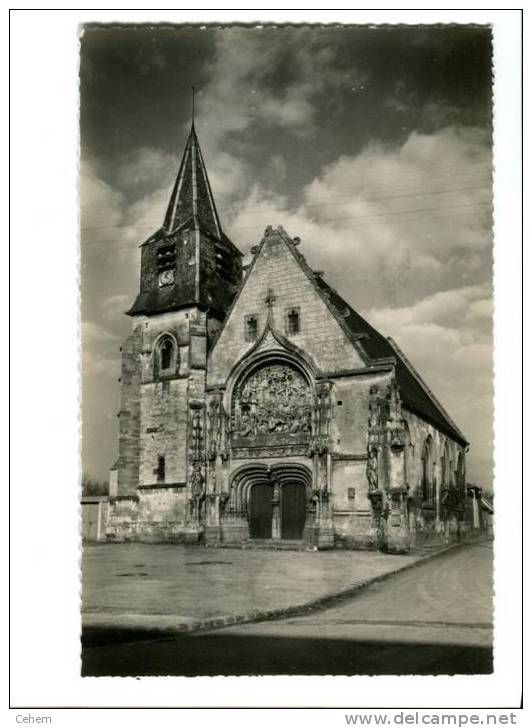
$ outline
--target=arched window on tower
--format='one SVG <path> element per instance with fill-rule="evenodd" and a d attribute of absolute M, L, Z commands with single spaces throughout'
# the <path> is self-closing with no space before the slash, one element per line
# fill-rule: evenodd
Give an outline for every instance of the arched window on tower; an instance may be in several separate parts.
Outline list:
<path fill-rule="evenodd" d="M 423 503 L 430 505 L 434 505 L 434 491 L 435 491 L 433 479 L 433 456 L 432 439 L 430 434 L 425 441 L 422 453 L 422 480 L 421 484 L 422 488 L 422 495 Z"/>
<path fill-rule="evenodd" d="M 166 338 L 163 342 L 161 346 L 161 369 L 165 370 L 170 369 L 172 365 L 173 351 L 173 345 L 170 339 Z"/>
<path fill-rule="evenodd" d="M 177 346 L 174 339 L 169 335 L 163 335 L 158 341 L 156 346 L 154 359 L 155 369 L 154 373 L 156 377 L 174 375 L 178 367 L 178 353 Z"/>

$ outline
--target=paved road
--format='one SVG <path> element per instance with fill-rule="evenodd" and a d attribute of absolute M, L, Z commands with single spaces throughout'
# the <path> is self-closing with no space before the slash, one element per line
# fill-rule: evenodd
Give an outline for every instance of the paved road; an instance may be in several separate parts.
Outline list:
<path fill-rule="evenodd" d="M 326 609 L 304 616 L 254 624 L 240 625 L 206 633 L 140 642 L 83 647 L 83 675 L 118 675 L 315 674 L 456 674 L 489 673 L 492 669 L 492 545 L 485 542 L 454 550 L 369 588 L 362 593 Z"/>
<path fill-rule="evenodd" d="M 245 549 L 215 549 L 175 544 L 108 543 L 104 544 L 85 544 L 82 552 L 83 618 L 85 626 L 126 625 L 142 631 L 146 628 L 156 628 L 230 616 L 246 616 L 257 610 L 285 609 L 307 603 L 386 574 L 418 560 L 423 554 L 418 551 L 407 555 L 394 555 L 370 552 L 358 552 L 355 559 L 350 551 L 316 552 L 273 551 Z"/>

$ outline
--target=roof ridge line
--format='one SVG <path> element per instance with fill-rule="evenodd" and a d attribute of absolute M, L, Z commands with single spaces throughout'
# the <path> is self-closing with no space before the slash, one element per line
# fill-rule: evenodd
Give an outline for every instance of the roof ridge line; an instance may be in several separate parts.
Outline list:
<path fill-rule="evenodd" d="M 365 350 L 359 343 L 364 337 L 356 335 L 354 336 L 341 314 L 321 289 L 317 282 L 317 278 L 313 269 L 307 262 L 305 256 L 298 251 L 292 240 L 281 225 L 277 230 L 298 264 L 309 280 L 322 301 L 323 301 L 351 344 L 360 355 L 363 361 L 368 365 L 372 360 Z M 324 279 L 320 277 L 325 285 L 341 298 L 334 290 Z"/>
<path fill-rule="evenodd" d="M 208 358 L 212 353 L 221 337 L 221 336 L 241 294 L 258 258 L 263 245 L 265 241 L 265 237 L 264 233 L 258 247 L 257 251 L 247 269 L 238 289 L 235 294 L 233 300 L 230 305 L 220 328 L 217 333 L 212 347 L 208 353 Z"/>

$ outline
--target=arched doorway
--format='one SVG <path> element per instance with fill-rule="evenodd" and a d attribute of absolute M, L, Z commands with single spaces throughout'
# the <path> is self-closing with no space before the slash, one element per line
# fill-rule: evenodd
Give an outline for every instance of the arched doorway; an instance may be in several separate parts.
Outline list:
<path fill-rule="evenodd" d="M 311 473 L 307 466 L 297 463 L 278 463 L 270 466 L 260 463 L 243 467 L 236 472 L 232 482 L 228 518 L 238 514 L 247 519 L 250 539 L 270 539 L 299 540 L 303 539 L 305 526 L 310 516 L 308 509 L 311 484 Z"/>
<path fill-rule="evenodd" d="M 272 537 L 273 508 L 272 497 L 272 487 L 270 483 L 267 482 L 263 483 L 257 483 L 252 486 L 250 490 L 249 503 L 249 521 L 250 537 L 253 539 L 268 539 Z"/>
<path fill-rule="evenodd" d="M 281 499 L 281 538 L 289 540 L 298 540 L 303 538 L 304 529 L 306 518 L 306 503 L 305 484 L 294 481 L 287 481 L 282 487 L 280 491 Z"/>

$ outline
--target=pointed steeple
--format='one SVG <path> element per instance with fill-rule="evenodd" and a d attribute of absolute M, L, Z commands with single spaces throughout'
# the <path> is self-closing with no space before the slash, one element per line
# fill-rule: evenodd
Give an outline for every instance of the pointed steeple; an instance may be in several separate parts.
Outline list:
<path fill-rule="evenodd" d="M 214 200 L 193 120 L 175 184 L 173 188 L 163 225 L 142 244 L 140 291 L 128 315 L 152 315 L 197 305 L 219 319 L 224 316 L 240 284 L 242 273 L 242 254 L 223 232 Z"/>
<path fill-rule="evenodd" d="M 193 120 L 176 181 L 170 199 L 164 221 L 163 229 L 166 234 L 170 234 L 178 230 L 184 225 L 192 221 L 192 228 L 203 230 L 222 240 L 222 231 L 219 218 L 201 151 L 197 137 Z"/>

